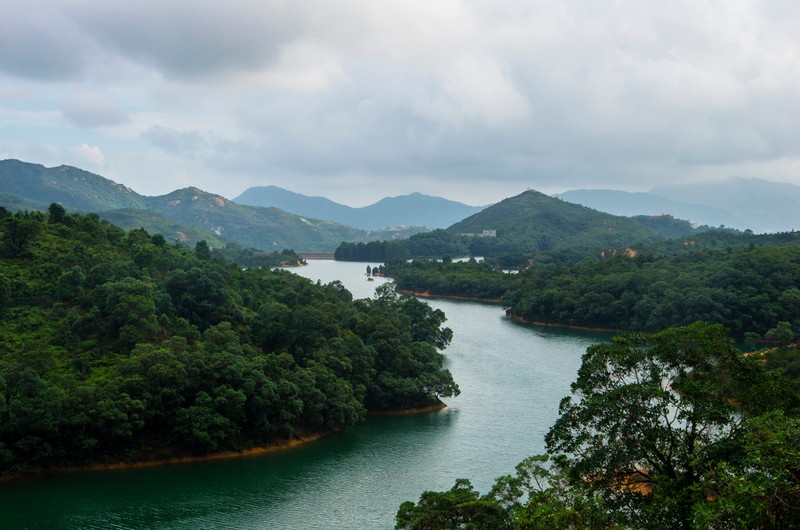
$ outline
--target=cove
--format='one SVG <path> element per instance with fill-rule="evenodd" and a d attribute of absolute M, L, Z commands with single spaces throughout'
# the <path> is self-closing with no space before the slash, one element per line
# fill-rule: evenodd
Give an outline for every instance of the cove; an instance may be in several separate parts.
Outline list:
<path fill-rule="evenodd" d="M 446 351 L 448 366 L 461 388 L 461 396 L 446 400 L 448 407 L 438 412 L 409 416 L 370 417 L 354 428 L 283 452 L 248 457 L 147 468 L 72 473 L 0 483 L 0 514 L 4 528 L 141 528 L 388 529 L 394 526 L 394 514 L 402 501 L 416 500 L 422 491 L 449 489 L 457 478 L 469 478 L 483 494 L 501 474 L 511 473 L 520 459 L 544 450 L 543 436 L 556 418 L 559 400 L 568 394 L 586 347 L 609 335 L 524 326 L 507 319 L 499 306 L 444 300 L 428 300 L 429 304 L 444 311 L 455 337 Z M 365 280 L 366 263 L 315 261 L 292 272 L 326 283 L 338 279 L 357 297 L 369 297 L 385 279 Z"/>

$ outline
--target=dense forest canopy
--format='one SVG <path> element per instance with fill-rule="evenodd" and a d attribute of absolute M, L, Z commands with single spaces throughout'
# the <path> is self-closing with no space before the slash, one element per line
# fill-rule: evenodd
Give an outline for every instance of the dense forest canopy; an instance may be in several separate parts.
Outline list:
<path fill-rule="evenodd" d="M 500 299 L 513 315 L 529 321 L 555 324 L 631 330 L 657 331 L 669 326 L 686 325 L 698 320 L 723 324 L 740 338 L 750 333 L 763 337 L 782 322 L 788 322 L 795 332 L 800 331 L 800 233 L 765 235 L 717 233 L 710 232 L 691 239 L 657 243 L 638 252 L 608 253 L 588 259 L 582 254 L 570 254 L 565 251 L 545 256 L 542 263 L 533 263 L 529 269 L 515 274 L 504 273 L 484 263 L 419 260 L 409 263 L 399 259 L 387 263 L 386 273 L 394 278 L 399 289 L 440 295 Z"/>
<path fill-rule="evenodd" d="M 92 214 L 75 216 L 54 203 L 46 213 L 12 213 L 0 207 L 0 473 L 102 462 L 139 460 L 243 448 L 346 427 L 362 419 L 366 412 L 423 407 L 459 392 L 439 353 L 452 337 L 443 313 L 411 297 L 398 295 L 389 287 L 381 288 L 374 299 L 355 300 L 339 282 L 321 285 L 282 270 L 243 268 L 221 259 L 202 242 L 193 250 L 167 243 L 163 236 L 135 229 L 127 233 Z"/>

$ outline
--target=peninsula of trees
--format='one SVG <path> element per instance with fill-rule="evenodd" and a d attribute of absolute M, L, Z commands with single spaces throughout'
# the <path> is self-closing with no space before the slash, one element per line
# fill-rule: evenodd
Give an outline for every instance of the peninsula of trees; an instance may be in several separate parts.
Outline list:
<path fill-rule="evenodd" d="M 412 297 L 396 295 L 390 287 L 381 288 L 374 299 L 356 300 L 338 281 L 324 286 L 279 269 L 243 268 L 221 259 L 201 241 L 193 251 L 141 230 L 124 231 L 93 215 L 70 214 L 57 204 L 51 204 L 47 212 L 15 213 L 0 209 L 0 475 L 54 467 L 167 458 L 262 446 L 310 434 L 324 433 L 352 425 L 371 411 L 406 409 L 435 405 L 440 397 L 459 393 L 439 351 L 449 343 L 452 333 L 442 326 L 446 316 Z"/>
<path fill-rule="evenodd" d="M 444 296 L 500 299 L 510 314 L 530 322 L 636 331 L 657 331 L 669 326 L 686 325 L 698 320 L 722 324 L 738 337 L 765 337 L 783 321 L 797 332 L 800 328 L 800 232 L 762 235 L 707 232 L 691 238 L 660 243 L 622 252 L 596 250 L 592 253 L 567 250 L 530 256 L 530 268 L 516 273 L 504 273 L 487 263 L 416 260 L 410 263 L 397 259 L 386 264 L 386 273 L 394 278 L 398 289 Z"/>

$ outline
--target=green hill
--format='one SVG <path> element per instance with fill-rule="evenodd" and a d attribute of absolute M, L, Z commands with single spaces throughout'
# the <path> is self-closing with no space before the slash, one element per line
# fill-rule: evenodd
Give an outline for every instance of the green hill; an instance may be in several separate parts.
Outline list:
<path fill-rule="evenodd" d="M 42 165 L 28 163 L 17 160 L 2 160 L 0 164 L 0 193 L 5 193 L 40 204 L 58 203 L 70 210 L 77 210 L 86 212 L 108 210 L 122 208 L 142 208 L 144 204 L 144 197 L 123 185 L 114 182 L 101 176 L 73 167 L 63 165 L 49 169 Z"/>
<path fill-rule="evenodd" d="M 227 241 L 266 250 L 280 250 L 286 248 L 307 251 L 330 251 L 343 241 L 364 241 L 370 239 L 369 234 L 350 226 L 298 216 L 278 209 L 248 206 L 237 204 L 223 197 L 194 188 L 178 190 L 164 196 L 148 197 L 98 175 L 69 166 L 51 168 L 15 160 L 2 160 L 0 164 L 0 203 L 12 210 L 43 210 L 51 203 L 58 203 L 68 210 L 82 212 L 102 212 L 101 216 L 127 229 L 143 227 L 149 231 L 162 233 L 169 241 L 180 239 L 189 242 L 205 239 L 213 246 L 221 246 Z"/>
<path fill-rule="evenodd" d="M 266 208 L 240 205 L 221 196 L 205 192 L 196 188 L 185 188 L 163 196 L 146 198 L 147 208 L 173 221 L 202 228 L 217 235 L 222 236 L 242 244 L 262 249 L 273 249 L 292 248 L 309 251 L 322 251 L 334 249 L 342 240 L 362 240 L 366 234 L 358 229 L 326 221 L 305 218 L 274 208 Z"/>
<path fill-rule="evenodd" d="M 502 201 L 449 227 L 448 232 L 455 234 L 471 234 L 480 235 L 486 231 L 493 231 L 499 241 L 515 243 L 522 250 L 547 250 L 570 247 L 624 247 L 637 243 L 654 241 L 691 234 L 693 230 L 690 223 L 664 216 L 642 222 L 638 219 L 611 215 L 589 208 L 550 197 L 537 191 L 531 190 Z"/>

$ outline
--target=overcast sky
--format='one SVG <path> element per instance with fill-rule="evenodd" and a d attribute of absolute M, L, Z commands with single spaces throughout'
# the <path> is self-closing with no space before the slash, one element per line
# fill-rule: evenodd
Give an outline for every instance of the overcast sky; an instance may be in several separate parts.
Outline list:
<path fill-rule="evenodd" d="M 220 1 L 0 0 L 0 156 L 53 166 L 67 163 L 99 174 L 152 196 L 190 185 L 233 198 L 250 186 L 273 184 L 308 195 L 321 195 L 358 207 L 383 197 L 418 191 L 478 205 L 493 202 L 531 188 L 550 193 L 584 187 L 644 191 L 659 183 L 743 176 L 800 184 L 800 3 L 795 0 L 617 0 L 288 0 Z"/>

